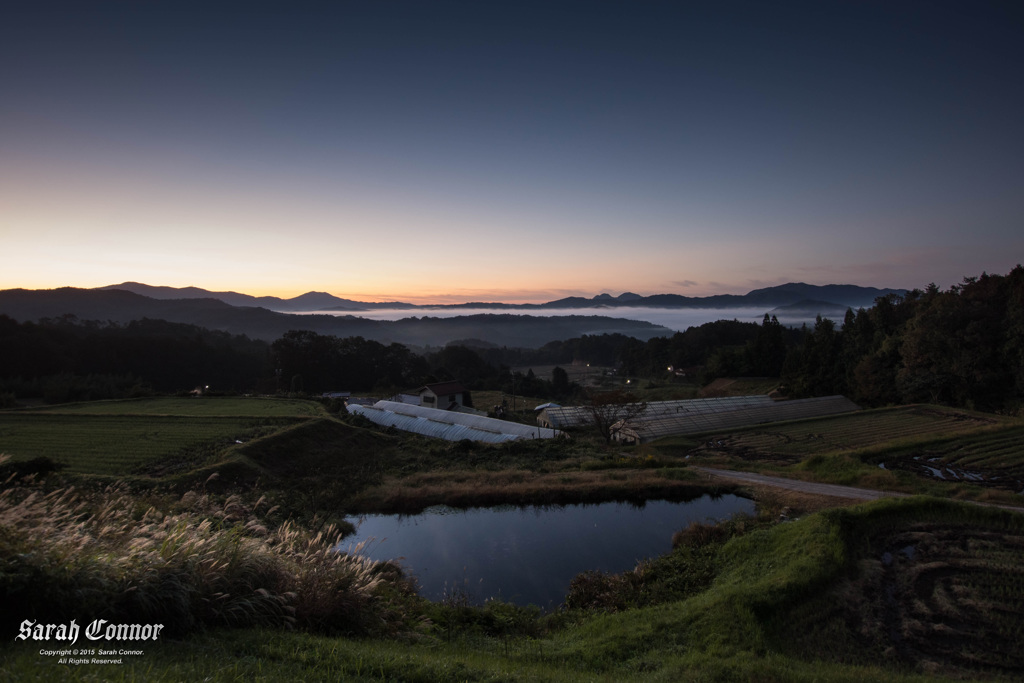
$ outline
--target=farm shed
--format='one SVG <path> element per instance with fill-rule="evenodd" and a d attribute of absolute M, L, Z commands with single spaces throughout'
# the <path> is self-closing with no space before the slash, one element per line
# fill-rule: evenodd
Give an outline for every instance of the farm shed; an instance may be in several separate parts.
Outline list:
<path fill-rule="evenodd" d="M 665 436 L 676 436 L 743 427 L 763 423 L 812 418 L 857 411 L 859 407 L 846 397 L 834 396 L 782 401 L 772 401 L 759 405 L 738 406 L 734 409 L 716 412 L 684 413 L 651 418 L 643 417 L 614 425 L 613 438 L 622 443 L 645 443 Z"/>
<path fill-rule="evenodd" d="M 362 415 L 380 426 L 388 426 L 422 435 L 451 441 L 468 440 L 497 443 L 522 439 L 553 438 L 561 433 L 555 430 L 499 420 L 482 416 L 410 405 L 396 402 L 380 401 L 372 406 L 349 405 L 349 413 Z"/>
<path fill-rule="evenodd" d="M 678 415 L 710 413 L 734 410 L 745 407 L 771 405 L 774 401 L 767 395 L 741 396 L 648 402 L 644 411 L 637 419 L 648 419 Z M 540 411 L 537 417 L 537 423 L 544 427 L 558 429 L 587 426 L 593 423 L 593 415 L 590 409 L 584 406 L 549 406 Z"/>
<path fill-rule="evenodd" d="M 333 391 L 329 392 L 325 392 L 321 394 L 321 398 L 332 399 L 338 399 L 347 400 L 351 398 L 351 392 L 347 391 Z"/>
<path fill-rule="evenodd" d="M 446 382 L 429 384 L 422 387 L 417 391 L 420 405 L 425 407 L 450 410 L 465 405 L 470 402 L 466 399 L 468 392 L 460 382 Z"/>

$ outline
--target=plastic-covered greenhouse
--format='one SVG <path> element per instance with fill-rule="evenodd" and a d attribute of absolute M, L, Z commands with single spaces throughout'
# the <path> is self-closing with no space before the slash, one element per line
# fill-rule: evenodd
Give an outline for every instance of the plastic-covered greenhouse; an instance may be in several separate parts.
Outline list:
<path fill-rule="evenodd" d="M 730 429 L 764 423 L 819 417 L 861 410 L 858 405 L 843 396 L 824 397 L 781 401 L 772 401 L 759 405 L 739 406 L 732 410 L 698 413 L 683 413 L 649 419 L 645 416 L 615 425 L 613 437 L 622 443 L 645 443 L 658 438 Z"/>
<path fill-rule="evenodd" d="M 648 402 L 644 411 L 634 419 L 643 420 L 679 415 L 687 415 L 722 412 L 753 406 L 771 405 L 775 402 L 768 395 L 752 395 L 748 396 L 723 397 L 665 401 Z M 561 429 L 586 426 L 594 423 L 592 412 L 585 406 L 551 406 L 541 411 L 537 418 L 538 424 L 548 428 Z"/>
<path fill-rule="evenodd" d="M 372 406 L 348 405 L 349 413 L 362 415 L 376 424 L 422 435 L 452 441 L 468 440 L 495 443 L 525 439 L 550 438 L 560 435 L 560 431 L 480 416 L 388 401 L 379 401 Z"/>

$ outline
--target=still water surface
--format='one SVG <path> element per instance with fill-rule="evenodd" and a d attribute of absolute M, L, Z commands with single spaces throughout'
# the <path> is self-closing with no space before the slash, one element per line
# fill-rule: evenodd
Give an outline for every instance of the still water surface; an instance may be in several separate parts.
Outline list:
<path fill-rule="evenodd" d="M 586 570 L 620 572 L 633 568 L 639 560 L 669 552 L 672 534 L 694 521 L 724 520 L 737 513 L 754 513 L 754 502 L 730 494 L 716 497 L 705 496 L 689 502 L 649 501 L 641 507 L 625 503 L 555 507 L 505 507 L 462 510 L 439 506 L 414 516 L 376 515 L 348 518 L 359 529 L 342 543 L 341 550 L 363 541 L 369 541 L 363 553 L 376 560 L 397 560 L 419 579 L 421 595 L 435 601 L 454 591 L 465 591 L 472 602 L 479 603 L 494 597 L 518 604 L 535 604 L 547 609 L 556 607 L 563 601 L 572 577 Z"/>

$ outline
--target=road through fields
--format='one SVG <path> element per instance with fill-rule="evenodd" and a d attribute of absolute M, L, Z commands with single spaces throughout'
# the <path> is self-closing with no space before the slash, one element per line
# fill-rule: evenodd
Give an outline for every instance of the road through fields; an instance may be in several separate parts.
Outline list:
<path fill-rule="evenodd" d="M 773 487 L 810 494 L 862 500 L 874 500 L 885 497 L 907 497 L 907 494 L 804 481 L 752 473 L 693 466 L 689 466 L 694 470 L 713 478 L 717 477 L 747 484 Z M 1024 513 L 1024 507 L 1020 507 L 978 502 L 976 504 Z"/>
<path fill-rule="evenodd" d="M 907 494 L 820 483 L 810 482 L 752 473 L 717 469 L 695 466 L 689 466 L 694 470 L 712 477 L 724 478 L 749 484 L 768 486 L 812 494 L 863 500 L 873 500 L 884 497 L 905 497 Z"/>

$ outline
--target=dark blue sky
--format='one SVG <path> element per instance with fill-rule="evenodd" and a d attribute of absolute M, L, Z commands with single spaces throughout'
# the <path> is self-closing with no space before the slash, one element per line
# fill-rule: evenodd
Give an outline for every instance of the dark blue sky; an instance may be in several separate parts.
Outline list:
<path fill-rule="evenodd" d="M 1024 259 L 1024 5 L 1015 2 L 389 3 L 14 2 L 0 25 L 0 237 L 13 265 L 0 276 L 0 287 L 96 286 L 127 280 L 288 295 L 315 289 L 355 298 L 539 300 L 602 291 L 733 293 L 793 280 L 905 287 L 954 284 L 967 275 L 1005 271 Z"/>

